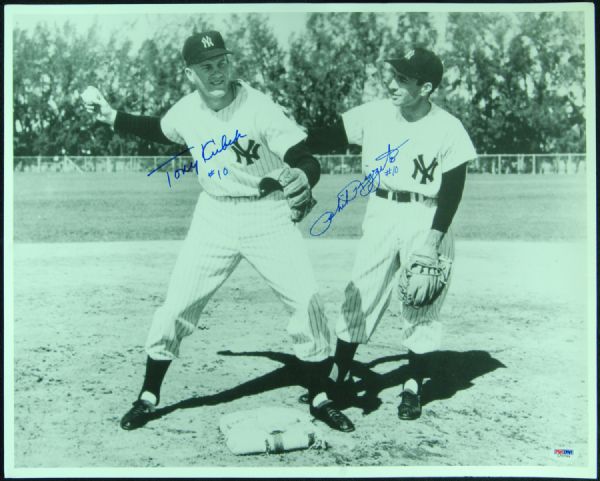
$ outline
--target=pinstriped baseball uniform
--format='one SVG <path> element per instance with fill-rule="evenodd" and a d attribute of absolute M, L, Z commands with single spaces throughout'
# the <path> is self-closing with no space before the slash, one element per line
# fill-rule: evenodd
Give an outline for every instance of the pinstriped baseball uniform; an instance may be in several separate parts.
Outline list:
<path fill-rule="evenodd" d="M 474 158 L 476 154 L 470 138 L 459 120 L 432 102 L 431 112 L 416 122 L 407 122 L 390 100 L 381 100 L 358 106 L 342 115 L 345 131 L 350 143 L 362 145 L 363 171 L 367 174 L 387 162 L 387 166 L 380 172 L 381 188 L 390 192 L 388 197 L 399 191 L 410 192 L 411 202 L 399 202 L 373 195 L 369 196 L 363 227 L 363 236 L 360 240 L 350 282 L 345 289 L 345 299 L 336 329 L 339 338 L 346 342 L 367 343 L 389 304 L 399 271 L 414 250 L 423 244 L 431 228 L 437 204 L 436 198 L 440 187 L 442 174 Z M 403 305 L 401 312 L 404 325 L 402 342 L 409 349 L 418 354 L 438 349 L 441 339 L 440 310 L 447 292 L 447 287 L 432 305 L 416 309 Z M 455 253 L 451 228 L 442 240 L 439 252 L 453 259 Z M 380 155 L 387 151 L 389 144 L 392 149 L 398 148 L 393 159 Z"/>
<path fill-rule="evenodd" d="M 258 200 L 258 181 L 269 172 L 284 165 L 282 158 L 288 149 L 305 138 L 305 134 L 270 98 L 238 80 L 234 102 L 217 112 L 207 108 L 197 91 L 186 96 L 171 108 L 161 121 L 161 129 L 168 138 L 193 148 L 191 152 L 199 167 L 198 178 L 204 191 L 199 196 L 191 225 L 172 274 L 165 302 L 155 313 L 145 348 L 152 359 L 170 360 L 178 356 L 181 340 L 193 332 L 206 303 L 244 258 L 256 269 L 283 302 L 290 316 L 287 328 L 292 339 L 296 356 L 305 361 L 321 361 L 329 355 L 329 333 L 322 303 L 317 293 L 317 286 L 305 245 L 298 228 L 291 221 L 288 203 L 280 193 Z M 229 172 L 224 177 L 208 176 L 209 170 L 225 169 Z"/>
<path fill-rule="evenodd" d="M 243 81 L 238 80 L 234 82 L 237 94 L 233 102 L 221 110 L 216 112 L 207 107 L 196 90 L 181 99 L 171 108 L 161 120 L 161 127 L 165 135 L 173 141 L 192 147 L 191 153 L 198 162 L 199 172 L 198 177 L 204 191 L 213 196 L 257 196 L 259 180 L 273 170 L 284 165 L 282 160 L 287 149 L 303 140 L 307 136 L 299 126 L 284 115 L 282 108 L 269 99 L 266 95 L 251 87 Z M 236 135 L 236 130 L 242 137 L 230 147 L 214 155 L 222 147 L 222 135 L 226 136 L 228 141 L 232 141 Z M 228 170 L 227 176 L 221 179 L 207 176 L 210 170 L 224 169 Z"/>

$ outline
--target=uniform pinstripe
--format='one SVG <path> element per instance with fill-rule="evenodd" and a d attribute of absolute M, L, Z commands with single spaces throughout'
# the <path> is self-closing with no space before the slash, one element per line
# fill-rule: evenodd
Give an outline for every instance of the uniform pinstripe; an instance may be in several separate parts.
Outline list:
<path fill-rule="evenodd" d="M 216 112 L 207 107 L 197 91 L 188 94 L 175 104 L 161 120 L 161 127 L 166 136 L 175 142 L 184 144 L 192 148 L 191 153 L 198 162 L 199 168 L 198 178 L 204 190 L 214 196 L 256 196 L 260 179 L 270 172 L 284 165 L 282 160 L 287 149 L 304 139 L 306 134 L 297 124 L 285 116 L 281 107 L 272 102 L 266 95 L 254 89 L 244 82 L 237 79 L 235 83 L 237 93 L 233 102 L 221 110 Z M 224 134 L 228 140 L 233 140 L 236 130 L 244 136 L 234 145 L 204 161 L 201 147 L 206 144 L 205 157 L 210 157 L 211 153 L 221 146 L 221 139 Z M 207 173 L 212 169 L 223 169 L 224 166 L 228 171 L 227 177 L 222 179 L 210 178 Z"/>
<path fill-rule="evenodd" d="M 391 296 L 396 288 L 399 270 L 406 262 L 412 251 L 423 243 L 431 226 L 432 219 L 435 212 L 435 204 L 418 202 L 408 203 L 397 203 L 374 196 L 369 202 L 363 225 L 363 237 L 359 245 L 350 281 L 345 293 L 345 299 L 336 329 L 338 337 L 346 342 L 366 343 L 372 335 L 391 301 Z M 418 309 L 402 306 L 401 314 L 404 325 L 402 341 L 405 346 L 417 353 L 427 352 L 437 349 L 441 334 L 441 325 L 439 321 L 439 313 L 445 298 L 447 287 L 440 296 L 432 305 Z M 453 259 L 454 253 L 453 234 L 450 230 L 442 242 L 439 250 L 445 255 Z M 389 219 L 402 219 L 402 222 L 389 222 Z"/>
<path fill-rule="evenodd" d="M 362 146 L 363 173 L 368 174 L 386 162 L 393 170 L 387 172 L 381 167 L 380 186 L 390 192 L 410 192 L 411 202 L 401 202 L 370 195 L 363 225 L 363 235 L 359 243 L 350 281 L 345 289 L 345 298 L 336 326 L 336 335 L 343 341 L 354 343 L 367 343 L 389 305 L 393 291 L 397 286 L 398 272 L 406 265 L 411 253 L 423 245 L 430 231 L 437 204 L 437 197 L 443 173 L 475 157 L 473 145 L 459 120 L 435 104 L 426 116 L 415 122 L 406 121 L 391 100 L 379 100 L 354 108 L 342 115 L 348 141 Z M 432 305 L 416 309 L 403 304 L 401 315 L 404 326 L 401 340 L 405 347 L 418 354 L 438 350 L 441 340 L 440 312 L 448 289 L 447 285 L 443 292 Z M 454 260 L 454 240 L 451 228 L 442 239 L 439 252 Z M 396 151 L 386 161 L 382 155 L 388 146 Z"/>
<path fill-rule="evenodd" d="M 304 241 L 296 226 L 292 223 L 288 204 L 280 192 L 263 199 L 258 199 L 258 182 L 265 174 L 284 165 L 282 158 L 287 149 L 304 138 L 305 134 L 294 122 L 285 117 L 281 109 L 262 94 L 239 81 L 236 99 L 219 113 L 206 109 L 197 92 L 185 97 L 172 108 L 160 122 L 163 130 L 170 139 L 195 147 L 192 153 L 200 165 L 199 178 L 203 191 L 199 197 L 190 228 L 173 270 L 165 302 L 155 313 L 145 348 L 152 359 L 171 360 L 178 356 L 182 339 L 193 332 L 207 302 L 234 270 L 242 259 L 246 259 L 266 281 L 283 303 L 290 317 L 287 328 L 294 345 L 295 354 L 302 360 L 319 361 L 328 357 L 330 348 L 328 325 Z M 199 147 L 210 139 L 220 142 L 222 134 L 233 140 L 235 130 L 246 135 L 237 144 L 238 152 L 231 146 L 204 162 Z M 208 177 L 207 170 L 226 165 L 230 173 L 221 179 Z"/>
<path fill-rule="evenodd" d="M 166 165 L 183 153 L 191 153 L 193 160 L 173 172 L 174 178 L 195 170 L 202 189 L 197 201 L 190 227 L 173 268 L 165 302 L 155 311 L 146 341 L 146 371 L 140 395 L 119 423 L 125 431 L 140 428 L 153 418 L 160 399 L 161 386 L 172 360 L 179 356 L 183 339 L 193 333 L 209 300 L 244 258 L 260 274 L 282 302 L 289 317 L 287 327 L 300 368 L 298 374 L 309 390 L 310 414 L 336 430 L 348 432 L 354 429 L 351 421 L 333 406 L 327 395 L 327 377 L 324 371 L 330 352 L 330 331 L 304 240 L 294 222 L 289 190 L 301 183 L 302 191 L 318 179 L 318 164 L 301 143 L 307 134 L 271 100 L 245 83 L 231 78 L 231 64 L 227 55 L 231 54 L 218 31 L 209 30 L 188 36 L 182 48 L 186 76 L 196 89 L 175 103 L 162 118 L 118 114 L 105 101 L 103 119 L 118 129 L 152 140 L 185 144 L 186 148 L 162 165 Z M 291 188 L 266 194 L 261 187 L 262 178 L 274 179 L 289 167 L 305 173 Z M 235 322 L 235 319 L 220 319 L 216 322 Z M 248 326 L 248 332 L 256 331 L 255 326 Z"/>

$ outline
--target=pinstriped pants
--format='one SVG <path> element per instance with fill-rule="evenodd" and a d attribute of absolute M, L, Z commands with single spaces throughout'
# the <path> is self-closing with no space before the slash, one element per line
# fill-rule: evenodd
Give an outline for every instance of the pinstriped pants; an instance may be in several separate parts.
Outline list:
<path fill-rule="evenodd" d="M 214 293 L 232 273 L 242 258 L 247 259 L 282 301 L 290 317 L 287 329 L 292 339 L 296 356 L 305 361 L 319 361 L 328 357 L 330 350 L 330 333 L 305 243 L 299 231 L 290 219 L 290 211 L 286 200 L 280 199 L 230 198 L 218 199 L 201 192 L 190 228 L 175 265 L 164 304 L 155 312 L 146 343 L 146 351 L 151 358 L 158 360 L 171 360 L 178 356 L 182 339 L 194 331 L 205 306 Z"/>
<path fill-rule="evenodd" d="M 345 290 L 345 298 L 336 327 L 336 335 L 346 342 L 367 343 L 375 330 L 390 303 L 392 292 L 397 286 L 398 273 L 413 251 L 424 243 L 431 226 L 436 207 L 433 201 L 399 203 L 372 195 L 369 199 L 363 226 L 363 235 L 359 243 L 351 278 Z M 401 315 L 403 327 L 401 340 L 404 346 L 418 354 L 437 350 L 441 342 L 442 328 L 439 318 L 440 311 L 448 290 L 449 283 L 432 305 L 416 309 L 403 305 Z M 454 259 L 454 242 L 451 230 L 443 238 L 440 248 L 441 253 Z"/>

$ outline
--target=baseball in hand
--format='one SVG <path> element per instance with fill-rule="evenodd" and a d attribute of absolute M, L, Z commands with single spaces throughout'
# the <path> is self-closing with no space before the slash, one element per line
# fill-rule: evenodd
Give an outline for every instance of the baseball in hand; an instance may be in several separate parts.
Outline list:
<path fill-rule="evenodd" d="M 99 90 L 92 86 L 88 86 L 81 95 L 82 100 L 86 104 L 90 104 L 99 105 L 103 102 L 103 97 Z"/>
<path fill-rule="evenodd" d="M 114 124 L 116 112 L 108 103 L 103 95 L 96 87 L 88 86 L 81 94 L 81 98 L 84 104 L 85 109 L 90 113 L 94 115 L 96 120 L 106 123 L 110 125 Z"/>

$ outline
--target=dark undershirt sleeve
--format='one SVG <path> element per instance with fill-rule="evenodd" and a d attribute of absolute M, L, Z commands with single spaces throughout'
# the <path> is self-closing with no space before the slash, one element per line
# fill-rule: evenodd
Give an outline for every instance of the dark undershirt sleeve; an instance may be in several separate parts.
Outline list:
<path fill-rule="evenodd" d="M 346 133 L 342 118 L 338 115 L 335 120 L 331 125 L 325 127 L 309 128 L 306 143 L 311 152 L 318 154 L 326 154 L 335 149 L 342 149 L 348 146 L 349 142 Z"/>
<path fill-rule="evenodd" d="M 131 134 L 150 141 L 166 144 L 173 144 L 175 143 L 165 136 L 160 125 L 160 117 L 135 115 L 126 113 L 118 110 L 114 124 L 114 130 L 119 133 Z"/>
<path fill-rule="evenodd" d="M 299 168 L 306 174 L 311 188 L 315 186 L 319 180 L 321 171 L 319 162 L 311 153 L 307 147 L 305 141 L 302 141 L 286 150 L 283 161 L 293 168 Z"/>
<path fill-rule="evenodd" d="M 438 195 L 438 204 L 432 224 L 433 229 L 446 233 L 452 221 L 461 200 L 466 178 L 467 162 L 462 164 L 442 174 L 442 179 L 440 189 Z"/>

